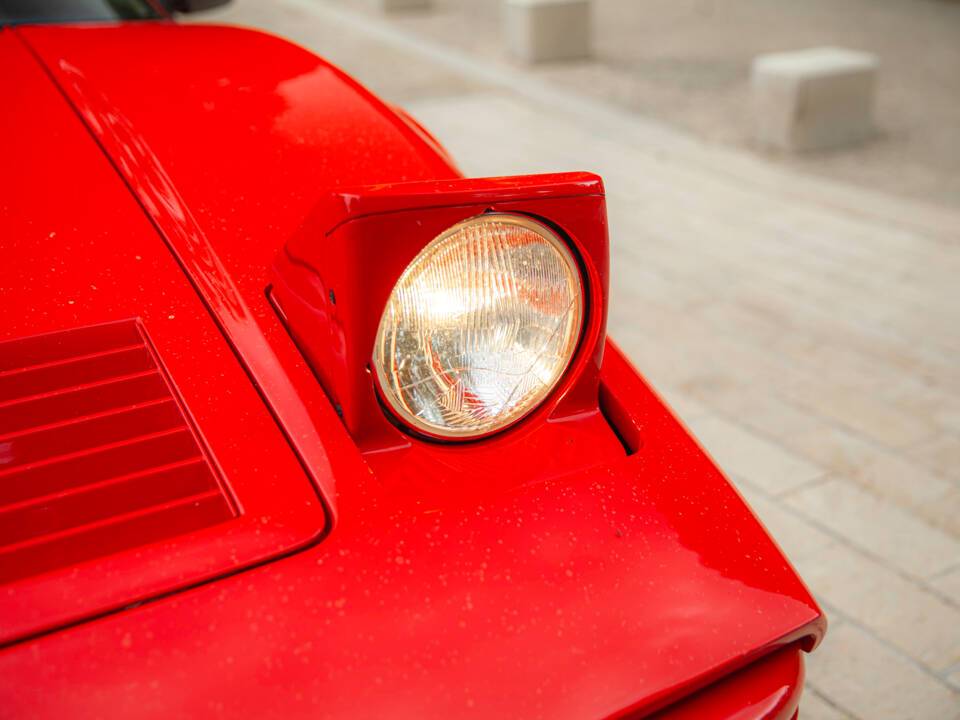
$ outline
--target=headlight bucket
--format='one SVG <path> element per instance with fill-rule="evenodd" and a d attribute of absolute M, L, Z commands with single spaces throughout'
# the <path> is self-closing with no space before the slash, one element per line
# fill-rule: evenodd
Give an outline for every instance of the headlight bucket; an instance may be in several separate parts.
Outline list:
<path fill-rule="evenodd" d="M 606 457 L 623 449 L 599 413 L 599 376 L 604 342 L 608 285 L 608 253 L 607 226 L 602 181 L 595 175 L 581 172 L 531 176 L 415 182 L 338 190 L 320 201 L 275 261 L 270 298 L 361 451 L 370 458 L 400 447 L 418 451 L 427 465 L 443 454 L 447 472 L 469 448 L 473 455 L 464 464 L 466 474 L 494 473 L 478 466 L 479 446 L 486 448 L 491 468 L 498 467 L 497 446 L 516 441 L 537 442 L 549 435 L 553 438 L 545 447 L 559 445 L 563 423 L 579 418 L 595 429 L 584 432 L 593 439 L 581 447 L 563 439 L 563 450 L 548 450 L 543 461 L 574 469 L 577 462 L 590 462 L 594 454 Z M 576 347 L 566 369 L 542 400 L 507 428 L 475 442 L 459 442 L 445 451 L 436 439 L 417 439 L 430 433 L 407 426 L 378 394 L 373 359 L 380 318 L 401 275 L 430 242 L 457 224 L 492 212 L 527 219 L 557 236 L 578 266 L 583 292 L 583 319 Z"/>

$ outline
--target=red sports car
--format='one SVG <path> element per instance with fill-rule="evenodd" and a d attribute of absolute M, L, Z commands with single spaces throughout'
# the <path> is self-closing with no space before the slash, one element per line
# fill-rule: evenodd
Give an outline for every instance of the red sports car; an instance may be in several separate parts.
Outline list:
<path fill-rule="evenodd" d="M 612 718 L 787 719 L 798 716 L 804 657 L 823 637 L 826 619 L 777 546 L 715 464 L 605 334 L 609 259 L 603 185 L 590 173 L 465 179 L 429 132 L 328 63 L 294 44 L 253 30 L 174 24 L 160 5 L 137 1 L 78 0 L 40 3 L 0 0 L 0 63 L 5 79 L 0 135 L 6 144 L 0 186 L 0 712 L 3 718 Z"/>

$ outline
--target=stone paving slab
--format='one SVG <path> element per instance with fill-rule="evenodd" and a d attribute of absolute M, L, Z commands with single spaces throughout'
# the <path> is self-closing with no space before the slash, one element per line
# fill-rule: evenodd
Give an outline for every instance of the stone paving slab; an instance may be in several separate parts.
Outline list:
<path fill-rule="evenodd" d="M 797 173 L 750 155 L 707 144 L 660 123 L 545 81 L 541 75 L 506 68 L 414 31 L 412 15 L 399 23 L 326 0 L 279 0 L 268 8 L 248 0 L 214 16 L 284 32 L 353 72 L 391 100 L 399 100 L 452 151 L 466 173 L 476 176 L 587 169 L 605 177 L 613 250 L 610 332 L 714 455 L 810 584 L 832 621 L 827 640 L 808 660 L 808 683 L 803 719 L 960 718 L 960 282 L 960 212 Z"/>
<path fill-rule="evenodd" d="M 592 60 L 550 64 L 534 69 L 537 76 L 587 97 L 607 99 L 626 109 L 682 127 L 704 139 L 756 151 L 751 132 L 752 120 L 748 77 L 751 60 L 759 54 L 833 45 L 878 54 L 881 63 L 876 94 L 877 136 L 870 142 L 845 150 L 797 154 L 768 151 L 764 156 L 780 164 L 918 198 L 930 198 L 956 207 L 960 201 L 960 73 L 960 3 L 941 0 L 722 0 L 592 0 L 595 54 Z M 433 0 L 433 11 L 394 16 L 391 23 L 417 35 L 461 47 L 488 63 L 517 68 L 500 41 L 499 0 Z M 343 7 L 355 5 L 354 0 L 334 0 Z"/>
<path fill-rule="evenodd" d="M 877 496 L 839 476 L 789 494 L 783 501 L 786 505 L 807 516 L 815 518 L 823 526 L 830 528 L 850 545 L 881 558 L 891 568 L 922 581 L 941 575 L 955 567 L 960 556 L 960 541 L 941 531 L 931 527 L 908 510 L 889 500 Z M 956 620 L 960 627 L 960 615 Z"/>
<path fill-rule="evenodd" d="M 892 720 L 933 720 L 939 718 L 957 718 L 957 693 L 927 674 L 909 659 L 881 642 L 868 632 L 849 622 L 835 622 L 831 630 L 830 644 L 818 650 L 817 656 L 811 656 L 808 666 L 808 682 L 818 694 L 843 711 L 852 707 L 858 710 L 850 716 L 866 720 L 880 718 Z"/>

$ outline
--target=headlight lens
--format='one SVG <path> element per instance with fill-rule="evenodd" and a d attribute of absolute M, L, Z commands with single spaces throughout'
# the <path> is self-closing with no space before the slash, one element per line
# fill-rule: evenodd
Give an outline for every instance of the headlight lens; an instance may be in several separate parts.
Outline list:
<path fill-rule="evenodd" d="M 503 214 L 486 214 L 453 226 L 429 243 L 408 266 L 395 285 L 381 317 L 374 352 L 374 366 L 383 396 L 394 412 L 411 427 L 434 436 L 460 438 L 485 435 L 512 424 L 540 404 L 563 375 L 575 351 L 583 320 L 583 290 L 578 267 L 567 246 L 547 227 L 526 217 Z"/>

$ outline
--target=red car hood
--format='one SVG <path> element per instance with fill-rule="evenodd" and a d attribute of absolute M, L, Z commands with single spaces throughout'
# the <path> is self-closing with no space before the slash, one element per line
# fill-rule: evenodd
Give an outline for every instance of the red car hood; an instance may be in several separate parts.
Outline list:
<path fill-rule="evenodd" d="M 204 387 L 223 364 L 231 393 L 254 395 L 259 390 L 337 520 L 328 538 L 303 552 L 150 603 L 9 646 L 0 652 L 0 705 L 12 716 L 54 717 L 239 715 L 261 717 L 508 717 L 597 718 L 650 710 L 789 642 L 815 645 L 825 628 L 822 614 L 775 544 L 714 465 L 611 344 L 604 362 L 604 382 L 629 400 L 646 433 L 641 451 L 610 465 L 428 515 L 395 503 L 368 470 L 265 299 L 269 263 L 325 187 L 452 176 L 456 173 L 426 139 L 345 77 L 303 50 L 262 34 L 233 29 L 148 25 L 91 28 L 22 28 L 17 31 L 57 83 L 135 194 L 143 213 L 115 176 L 107 180 L 104 158 L 34 64 L 26 70 L 26 52 L 6 30 L 0 48 L 23 68 L 22 82 L 43 84 L 35 108 L 19 107 L 21 117 L 43 111 L 31 128 L 20 120 L 13 156 L 26 167 L 17 178 L 4 177 L 5 232 L 36 230 L 73 233 L 71 251 L 57 259 L 35 231 L 3 267 L 6 337 L 87 321 L 92 277 L 110 276 L 117 302 L 139 299 L 148 309 L 122 308 L 123 315 L 159 314 L 156 298 L 169 291 L 184 305 L 202 300 L 212 313 L 165 311 L 167 327 L 211 328 L 212 316 L 253 382 L 226 356 L 190 368 L 188 347 L 174 363 L 189 387 Z M 209 407 L 197 421 L 203 433 L 235 435 L 234 446 L 279 430 L 248 426 L 248 412 Z M 177 259 L 197 291 L 185 292 L 182 280 L 143 291 L 146 276 Z M 140 244 L 153 262 L 145 275 L 140 267 Z M 303 472 L 279 459 L 273 473 Z M 66 174 L 56 173 L 59 153 L 68 160 Z"/>

